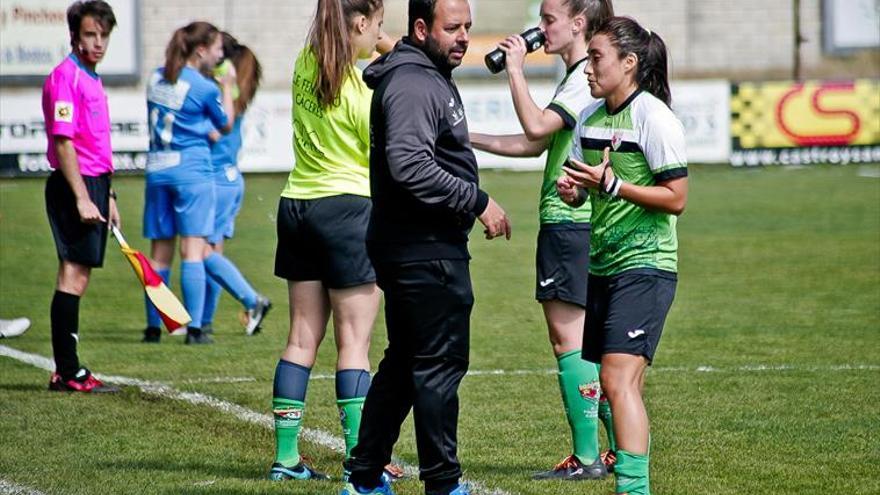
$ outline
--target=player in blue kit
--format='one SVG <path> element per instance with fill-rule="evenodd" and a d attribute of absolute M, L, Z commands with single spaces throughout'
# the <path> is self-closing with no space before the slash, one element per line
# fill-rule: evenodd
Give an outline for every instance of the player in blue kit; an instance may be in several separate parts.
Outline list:
<path fill-rule="evenodd" d="M 246 46 L 241 44 L 229 33 L 221 32 L 225 61 L 213 69 L 213 76 L 220 81 L 233 67 L 236 75 L 236 84 L 233 89 L 235 116 L 232 132 L 224 136 L 216 132 L 210 134 L 214 143 L 211 149 L 211 158 L 214 171 L 215 212 L 214 231 L 207 239 L 208 243 L 205 259 L 207 278 L 205 303 L 202 319 L 202 333 L 213 333 L 212 322 L 221 293 L 224 288 L 245 307 L 246 315 L 246 335 L 252 335 L 260 329 L 260 324 L 271 307 L 270 301 L 256 292 L 242 275 L 234 263 L 223 254 L 224 240 L 233 237 L 236 216 L 240 210 L 244 196 L 245 184 L 237 163 L 242 144 L 242 125 L 243 115 L 256 93 L 262 73 L 261 65 L 253 52 Z"/>
<path fill-rule="evenodd" d="M 206 272 L 204 260 L 208 236 L 214 232 L 214 185 L 209 134 L 214 128 L 225 134 L 232 130 L 234 122 L 233 90 L 236 75 L 233 67 L 222 79 L 220 87 L 201 73 L 211 71 L 223 57 L 222 39 L 218 28 L 206 22 L 193 22 L 177 30 L 166 48 L 166 63 L 152 74 L 147 89 L 148 120 L 150 131 L 150 151 L 146 168 L 146 184 L 144 218 L 144 236 L 152 240 L 151 257 L 157 272 L 168 282 L 174 251 L 175 237 L 180 236 L 181 266 L 181 282 L 184 304 L 192 319 L 186 335 L 186 344 L 204 344 L 213 342 L 209 335 L 201 333 L 201 320 L 205 303 Z M 147 300 L 147 326 L 144 342 L 158 342 L 160 337 L 160 315 Z"/>

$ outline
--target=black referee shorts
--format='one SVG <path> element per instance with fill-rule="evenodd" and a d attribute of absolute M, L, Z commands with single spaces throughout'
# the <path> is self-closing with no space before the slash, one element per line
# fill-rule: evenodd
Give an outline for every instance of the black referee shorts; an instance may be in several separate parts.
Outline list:
<path fill-rule="evenodd" d="M 46 210 L 53 235 L 59 259 L 73 262 L 90 267 L 102 267 L 104 259 L 108 234 L 107 224 L 86 224 L 81 221 L 72 189 L 60 170 L 52 171 L 47 181 L 45 189 Z M 82 178 L 89 196 L 105 219 L 109 219 L 109 194 L 111 183 L 110 174 L 95 177 L 83 176 Z"/>
<path fill-rule="evenodd" d="M 281 197 L 276 224 L 278 240 L 275 262 L 275 276 L 292 281 L 321 281 L 326 288 L 341 289 L 376 282 L 376 275 L 366 251 L 366 233 L 372 204 L 370 198 L 346 194 L 324 198 L 304 200 Z"/>

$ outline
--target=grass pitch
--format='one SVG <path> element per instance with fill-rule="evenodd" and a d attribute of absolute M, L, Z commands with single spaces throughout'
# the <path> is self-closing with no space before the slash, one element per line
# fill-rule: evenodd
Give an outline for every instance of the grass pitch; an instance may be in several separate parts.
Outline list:
<path fill-rule="evenodd" d="M 779 494 L 880 493 L 880 181 L 858 167 L 773 168 L 748 170 L 692 166 L 689 207 L 679 222 L 680 254 L 679 288 L 645 392 L 653 429 L 652 478 L 654 494 Z M 263 480 L 273 457 L 272 430 L 205 405 L 169 399 L 131 387 L 115 396 L 77 396 L 46 392 L 49 372 L 0 356 L 0 480 L 53 494 L 281 494 L 333 494 L 341 484 L 313 482 L 277 484 Z M 471 371 L 461 387 L 460 456 L 468 478 L 509 495 L 608 494 L 613 482 L 530 482 L 531 472 L 548 468 L 569 452 L 569 439 L 540 308 L 533 300 L 533 258 L 537 228 L 536 201 L 541 177 L 535 173 L 484 172 L 484 186 L 512 216 L 515 234 L 511 242 L 483 240 L 477 228 L 471 243 L 476 301 L 472 323 Z M 285 177 L 281 175 L 248 175 L 246 202 L 227 252 L 257 288 L 276 303 L 261 334 L 248 339 L 237 323 L 237 304 L 225 295 L 215 322 L 217 345 L 191 348 L 168 336 L 158 347 L 139 343 L 144 320 L 142 294 L 129 268 L 111 239 L 104 268 L 95 272 L 81 309 L 81 360 L 96 372 L 164 383 L 178 391 L 201 393 L 268 415 L 273 371 L 287 334 L 286 283 L 272 276 L 277 199 Z M 0 317 L 29 316 L 35 324 L 23 337 L 0 341 L 0 345 L 51 357 L 48 314 L 57 263 L 43 205 L 43 180 L 0 180 Z M 310 385 L 304 425 L 340 437 L 333 393 L 334 354 L 332 335 L 327 336 Z M 144 181 L 134 176 L 115 179 L 128 241 L 146 252 L 149 244 L 140 237 Z M 339 477 L 341 455 L 324 446 L 305 442 L 303 449 L 317 468 Z M 404 462 L 418 463 L 409 421 L 395 452 Z M 376 364 L 384 346 L 384 322 L 379 317 L 370 354 Z M 399 495 L 422 493 L 417 480 L 406 480 L 395 486 Z M 174 266 L 173 289 L 179 287 L 179 270 Z"/>

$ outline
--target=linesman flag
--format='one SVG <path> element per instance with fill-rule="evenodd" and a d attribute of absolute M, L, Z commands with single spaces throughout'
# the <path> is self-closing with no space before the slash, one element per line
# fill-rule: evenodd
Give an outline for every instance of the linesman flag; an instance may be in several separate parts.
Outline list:
<path fill-rule="evenodd" d="M 110 224 L 112 233 L 120 245 L 121 251 L 131 265 L 137 277 L 143 286 L 146 294 L 157 310 L 168 331 L 171 332 L 191 322 L 192 320 L 186 309 L 151 266 L 148 260 L 140 251 L 133 249 L 128 245 L 117 226 Z"/>

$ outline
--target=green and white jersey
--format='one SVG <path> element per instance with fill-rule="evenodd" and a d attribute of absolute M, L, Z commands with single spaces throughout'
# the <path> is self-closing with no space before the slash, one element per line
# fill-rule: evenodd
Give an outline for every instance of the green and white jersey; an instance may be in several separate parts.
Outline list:
<path fill-rule="evenodd" d="M 611 148 L 610 157 L 615 175 L 628 183 L 643 186 L 652 186 L 660 182 L 687 176 L 686 149 L 682 124 L 666 105 L 648 92 L 638 90 L 618 109 L 610 114 L 603 101 L 594 103 L 585 108 L 579 117 L 572 144 L 572 157 L 589 164 L 601 163 L 604 148 Z M 677 250 L 676 215 L 651 211 L 620 198 L 614 198 L 591 190 L 592 222 L 590 274 L 606 276 L 637 268 L 652 268 L 677 273 Z"/>
<path fill-rule="evenodd" d="M 556 181 L 562 174 L 562 167 L 569 157 L 573 132 L 576 125 L 578 116 L 583 108 L 596 101 L 591 95 L 584 69 L 587 59 L 585 58 L 568 69 L 564 78 L 558 85 L 554 97 L 547 108 L 559 114 L 565 126 L 551 136 L 547 148 L 547 155 L 542 184 L 539 211 L 540 224 L 579 223 L 589 223 L 591 218 L 591 207 L 589 202 L 578 208 L 573 208 L 562 201 L 556 191 Z"/>
<path fill-rule="evenodd" d="M 353 66 L 350 76 L 346 78 L 336 101 L 329 108 L 322 108 L 316 94 L 316 82 L 319 69 L 313 50 L 307 46 L 300 53 L 295 64 L 292 88 L 293 98 L 292 118 L 293 122 L 293 145 L 296 161 L 281 196 L 294 199 L 313 199 L 344 194 L 352 194 L 366 197 L 370 196 L 369 179 L 369 121 L 372 92 L 361 79 L 361 69 Z"/>

